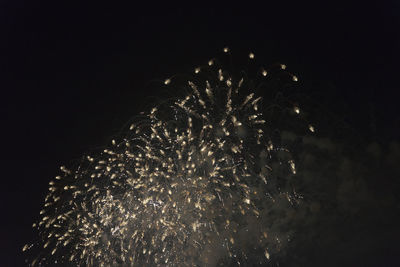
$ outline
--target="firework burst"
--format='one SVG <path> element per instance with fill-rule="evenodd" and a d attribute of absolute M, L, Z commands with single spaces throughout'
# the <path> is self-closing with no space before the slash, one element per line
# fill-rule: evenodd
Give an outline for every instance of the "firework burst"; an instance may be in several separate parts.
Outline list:
<path fill-rule="evenodd" d="M 23 248 L 35 255 L 30 265 L 113 266 L 211 266 L 219 264 L 240 264 L 252 261 L 258 264 L 266 264 L 273 255 L 282 249 L 290 234 L 288 230 L 276 223 L 280 213 L 290 210 L 299 198 L 293 189 L 283 185 L 282 181 L 288 181 L 296 172 L 294 160 L 288 149 L 275 143 L 271 135 L 272 131 L 260 107 L 262 99 L 254 93 L 247 78 L 237 77 L 217 66 L 215 60 L 210 60 L 206 66 L 195 69 L 193 79 L 186 80 L 187 96 L 153 107 L 143 118 L 132 124 L 126 134 L 112 141 L 111 145 L 95 155 L 88 156 L 74 169 L 61 168 L 62 174 L 49 183 L 49 192 L 46 198 L 40 221 L 32 225 L 39 233 L 39 239 Z M 278 70 L 290 78 L 291 82 L 296 82 L 299 78 L 286 72 L 286 65 L 279 65 Z M 269 80 L 270 70 L 262 69 L 259 76 Z M 174 79 L 166 79 L 163 86 L 174 86 Z M 293 106 L 294 114 L 300 113 L 299 106 Z M 254 60 L 254 53 L 249 53 L 249 59 Z"/>

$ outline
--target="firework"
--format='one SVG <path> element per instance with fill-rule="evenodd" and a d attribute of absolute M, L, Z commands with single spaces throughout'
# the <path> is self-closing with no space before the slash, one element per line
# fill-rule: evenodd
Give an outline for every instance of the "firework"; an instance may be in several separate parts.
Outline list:
<path fill-rule="evenodd" d="M 264 264 L 275 254 L 283 248 L 289 234 L 277 221 L 280 212 L 290 210 L 299 197 L 295 192 L 281 185 L 296 173 L 295 163 L 288 149 L 276 143 L 269 134 L 273 132 L 261 110 L 261 98 L 251 90 L 251 81 L 239 76 L 235 77 L 227 71 L 218 67 L 214 58 L 204 67 L 195 68 L 193 79 L 186 80 L 187 96 L 156 106 L 142 119 L 131 125 L 124 136 L 112 141 L 110 146 L 95 155 L 86 156 L 76 168 L 61 167 L 62 174 L 49 183 L 49 192 L 46 198 L 40 221 L 32 225 L 39 233 L 39 239 L 23 248 L 35 255 L 30 265 L 113 266 L 211 266 L 219 264 L 240 264 L 255 259 L 257 264 Z M 279 70 L 296 82 L 298 78 L 286 72 L 286 65 L 279 65 Z M 262 69 L 259 76 L 270 80 L 270 70 Z M 175 86 L 171 77 L 165 80 L 163 86 Z M 293 107 L 295 115 L 301 112 L 297 105 Z M 254 60 L 255 54 L 249 53 L 249 59 Z"/>

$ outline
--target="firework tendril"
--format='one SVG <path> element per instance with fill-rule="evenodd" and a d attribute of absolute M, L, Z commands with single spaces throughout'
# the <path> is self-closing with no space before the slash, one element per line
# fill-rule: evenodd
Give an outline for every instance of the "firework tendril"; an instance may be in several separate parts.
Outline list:
<path fill-rule="evenodd" d="M 212 59 L 207 66 L 195 69 L 193 79 L 186 81 L 187 95 L 153 108 L 141 119 L 134 122 L 124 136 L 112 140 L 111 145 L 95 155 L 85 156 L 79 166 L 73 169 L 61 168 L 62 174 L 49 183 L 49 189 L 40 220 L 32 226 L 37 229 L 39 238 L 24 247 L 24 251 L 31 251 L 34 256 L 29 264 L 33 266 L 63 265 L 80 266 L 209 266 L 246 263 L 251 258 L 256 258 L 258 264 L 267 264 L 271 257 L 283 249 L 290 232 L 277 225 L 275 220 L 280 212 L 292 209 L 300 197 L 292 190 L 279 186 L 278 179 L 288 179 L 296 173 L 295 163 L 288 149 L 274 143 L 269 134 L 271 130 L 260 107 L 262 98 L 255 95 L 250 88 L 250 82 L 243 77 L 234 77 L 227 71 L 219 68 Z M 260 76 L 265 79 L 269 78 L 269 72 L 263 69 Z M 173 86 L 173 80 L 167 79 L 162 86 Z M 279 71 L 285 72 L 286 65 L 280 65 Z M 297 76 L 291 76 L 291 82 L 297 82 Z M 208 73 L 200 79 L 197 75 L 203 72 Z M 300 112 L 296 105 L 294 116 Z M 255 58 L 251 52 L 249 59 Z"/>

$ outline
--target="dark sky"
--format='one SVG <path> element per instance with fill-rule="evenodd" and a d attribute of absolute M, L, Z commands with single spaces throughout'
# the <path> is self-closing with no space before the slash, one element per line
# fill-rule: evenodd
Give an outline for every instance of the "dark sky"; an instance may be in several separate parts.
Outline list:
<path fill-rule="evenodd" d="M 158 79 L 163 79 L 178 72 L 187 71 L 217 54 L 226 44 L 239 54 L 245 54 L 252 49 L 266 64 L 280 62 L 286 63 L 314 91 L 327 91 L 334 96 L 330 104 L 344 107 L 345 121 L 368 138 L 387 143 L 398 138 L 399 131 L 398 92 L 400 49 L 400 4 L 396 1 L 362 1 L 342 4 L 337 1 L 304 4 L 302 0 L 294 4 L 284 1 L 264 1 L 263 5 L 241 4 L 207 4 L 199 1 L 181 6 L 167 3 L 160 5 L 155 1 L 145 4 L 118 4 L 111 1 L 86 3 L 66 1 L 16 1 L 4 1 L 0 4 L 1 50 L 0 64 L 1 74 L 3 151 L 1 189 L 0 266 L 23 266 L 21 247 L 32 237 L 30 225 L 38 216 L 49 180 L 57 174 L 59 166 L 79 157 L 91 148 L 102 145 L 123 126 L 126 121 L 146 107 L 146 103 L 157 97 L 158 90 L 148 85 Z M 371 128 L 371 116 L 376 118 L 376 129 Z"/>

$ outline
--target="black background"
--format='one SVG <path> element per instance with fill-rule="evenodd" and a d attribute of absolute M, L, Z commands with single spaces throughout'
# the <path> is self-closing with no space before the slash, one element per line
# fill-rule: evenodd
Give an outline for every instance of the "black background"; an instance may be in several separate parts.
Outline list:
<path fill-rule="evenodd" d="M 366 136 L 386 143 L 399 137 L 398 96 L 400 32 L 400 4 L 396 1 L 386 1 L 350 3 L 331 2 L 311 3 L 279 1 L 266 1 L 262 4 L 240 3 L 207 3 L 199 1 L 182 5 L 156 2 L 121 4 L 113 2 L 30 1 L 4 1 L 0 4 L 1 42 L 1 128 L 4 135 L 2 141 L 0 257 L 0 266 L 23 266 L 21 247 L 32 238 L 31 225 L 37 218 L 47 190 L 48 181 L 57 174 L 60 165 L 66 164 L 92 148 L 104 144 L 134 115 L 141 111 L 158 93 L 149 83 L 164 79 L 178 72 L 187 72 L 220 52 L 225 45 L 231 47 L 234 54 L 245 55 L 252 49 L 266 63 L 284 62 L 294 72 L 304 77 L 314 90 L 333 90 L 336 97 L 331 100 L 346 107 L 346 120 Z M 371 109 L 376 119 L 376 130 L 371 129 Z M 397 260 L 393 254 L 391 259 L 386 259 L 386 263 L 393 263 Z M 378 262 L 381 254 L 374 255 Z"/>

